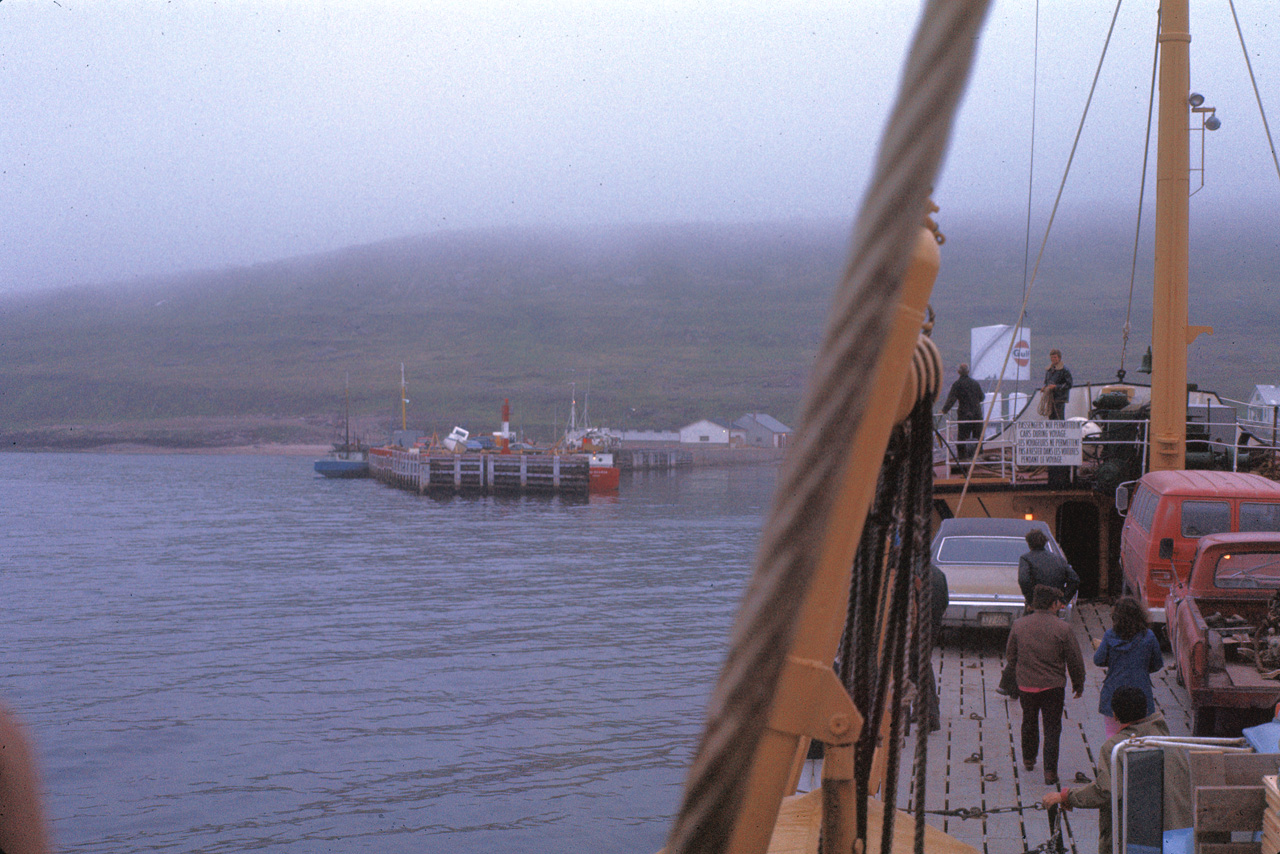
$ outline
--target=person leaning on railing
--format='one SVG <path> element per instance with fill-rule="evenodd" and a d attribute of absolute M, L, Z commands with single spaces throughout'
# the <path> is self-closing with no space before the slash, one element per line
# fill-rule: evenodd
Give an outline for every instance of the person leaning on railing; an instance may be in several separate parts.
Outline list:
<path fill-rule="evenodd" d="M 970 377 L 968 364 L 962 363 L 957 366 L 958 379 L 953 383 L 941 410 L 943 414 L 948 413 L 952 406 L 958 404 L 957 415 L 959 422 L 957 428 L 958 458 L 967 461 L 973 457 L 981 431 L 981 423 L 983 419 L 982 408 L 984 393 L 979 383 Z"/>

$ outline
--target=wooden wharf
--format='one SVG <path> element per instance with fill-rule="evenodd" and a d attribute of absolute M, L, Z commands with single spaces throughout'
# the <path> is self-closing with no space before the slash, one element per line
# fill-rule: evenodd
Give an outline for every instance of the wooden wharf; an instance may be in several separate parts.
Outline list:
<path fill-rule="evenodd" d="M 369 454 L 369 474 L 384 483 L 421 494 L 429 492 L 518 493 L 554 494 L 588 496 L 590 478 L 588 456 L 575 454 L 540 454 L 454 453 L 413 448 L 372 448 Z"/>
<path fill-rule="evenodd" d="M 635 470 L 663 470 L 689 467 L 693 465 L 693 454 L 687 450 L 662 448 L 653 449 L 635 448 L 624 448 L 612 451 L 616 463 L 622 471 Z"/>
<path fill-rule="evenodd" d="M 1019 702 L 996 693 L 1003 665 L 1005 632 L 946 630 L 933 658 L 941 699 L 941 730 L 929 736 L 925 810 L 989 809 L 1036 805 L 1051 788 L 1044 783 L 1043 762 L 1038 758 L 1034 772 L 1023 769 L 1020 735 L 1021 709 Z M 1100 640 L 1109 624 L 1109 603 L 1079 604 L 1070 618 L 1085 661 L 1086 679 L 1083 698 L 1073 699 L 1068 685 L 1058 771 L 1061 786 L 1076 787 L 1093 778 L 1095 763 L 1106 737 L 1103 721 L 1097 710 L 1105 670 L 1092 664 L 1093 639 Z M 1003 812 L 975 818 L 929 815 L 926 823 L 986 854 L 1019 854 L 1036 849 L 1051 837 L 1046 811 L 1027 809 L 1022 812 Z M 1171 657 L 1166 653 L 1166 669 L 1151 676 L 1158 710 L 1164 714 L 1173 736 L 1188 736 L 1191 732 L 1190 705 L 1185 690 L 1177 685 Z M 1092 854 L 1097 851 L 1097 810 L 1070 810 L 1063 839 L 1069 852 Z M 902 750 L 897 801 L 899 810 L 915 810 L 911 770 L 915 743 L 913 731 Z"/>

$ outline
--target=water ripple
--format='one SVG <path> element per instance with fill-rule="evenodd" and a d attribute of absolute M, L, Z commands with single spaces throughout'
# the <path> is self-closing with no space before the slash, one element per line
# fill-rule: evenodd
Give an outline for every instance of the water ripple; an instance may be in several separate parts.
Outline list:
<path fill-rule="evenodd" d="M 614 501 L 416 496 L 366 481 L 332 482 L 312 477 L 309 461 L 285 458 L 0 454 L 0 542 L 7 613 L 0 697 L 20 711 L 38 742 L 59 851 L 312 851 L 361 846 L 380 852 L 525 850 L 655 851 L 661 846 L 749 565 L 774 475 L 770 469 L 746 468 L 635 476 Z"/>

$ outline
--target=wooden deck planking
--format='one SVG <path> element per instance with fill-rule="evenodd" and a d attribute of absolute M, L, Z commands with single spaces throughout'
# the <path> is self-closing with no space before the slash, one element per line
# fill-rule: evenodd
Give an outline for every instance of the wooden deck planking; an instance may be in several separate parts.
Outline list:
<path fill-rule="evenodd" d="M 1034 772 L 1023 770 L 1020 744 L 1021 706 L 995 692 L 1003 665 L 1004 633 L 968 633 L 948 631 L 933 656 L 941 701 L 942 730 L 930 735 L 925 804 L 927 810 L 979 807 L 987 809 L 1036 804 L 1048 789 L 1043 780 L 1043 762 L 1038 760 Z M 1109 604 L 1085 603 L 1076 608 L 1072 620 L 1086 665 L 1085 694 L 1078 700 L 1068 695 L 1060 745 L 1059 774 L 1063 786 L 1075 787 L 1077 772 L 1092 780 L 1099 750 L 1106 737 L 1097 702 L 1105 671 L 1092 663 L 1093 638 L 1100 640 L 1109 623 Z M 1045 842 L 1049 835 L 1048 817 L 1045 811 L 1028 809 L 972 819 L 930 815 L 927 823 L 987 854 L 1020 854 Z M 1190 721 L 1185 691 L 1176 684 L 1172 669 L 1168 667 L 1152 677 L 1157 705 L 1165 715 L 1173 735 L 1190 735 Z M 1067 847 L 1079 854 L 1096 852 L 1097 811 L 1077 809 L 1068 815 Z M 914 808 L 910 768 L 914 749 L 914 733 L 905 745 L 897 800 L 901 809 Z M 981 761 L 965 762 L 976 754 Z"/>

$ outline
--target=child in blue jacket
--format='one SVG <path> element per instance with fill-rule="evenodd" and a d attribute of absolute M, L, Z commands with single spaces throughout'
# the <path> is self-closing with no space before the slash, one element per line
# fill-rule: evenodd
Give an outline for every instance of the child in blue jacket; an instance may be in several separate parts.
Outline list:
<path fill-rule="evenodd" d="M 1158 640 L 1150 628 L 1148 616 L 1136 600 L 1130 597 L 1121 597 L 1112 608 L 1112 627 L 1106 631 L 1094 654 L 1094 664 L 1108 669 L 1100 694 L 1099 711 L 1104 717 L 1108 738 L 1118 732 L 1121 726 L 1111 714 L 1111 699 L 1116 688 L 1126 686 L 1140 689 L 1146 698 L 1148 715 L 1156 711 L 1150 674 L 1162 670 L 1164 663 Z"/>

